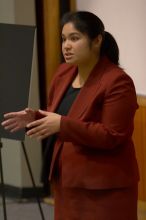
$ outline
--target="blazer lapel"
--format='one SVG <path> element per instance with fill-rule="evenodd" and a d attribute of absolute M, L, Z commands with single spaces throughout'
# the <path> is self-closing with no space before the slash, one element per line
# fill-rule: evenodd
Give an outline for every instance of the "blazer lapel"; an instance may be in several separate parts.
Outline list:
<path fill-rule="evenodd" d="M 84 113 L 85 112 L 87 108 L 90 104 L 95 98 L 95 96 L 97 97 L 98 92 L 100 85 L 101 87 L 101 82 L 102 76 L 107 65 L 105 59 L 101 59 L 95 66 L 93 69 L 86 82 L 80 91 L 70 110 L 68 115 L 72 116 L 76 118 L 81 118 Z"/>
<path fill-rule="evenodd" d="M 58 106 L 61 100 L 69 85 L 70 85 L 74 78 L 77 73 L 77 67 L 74 66 L 74 67 L 69 70 L 68 69 L 68 74 L 66 74 L 62 76 L 59 77 L 57 83 L 57 87 L 55 93 L 56 93 L 55 98 L 53 101 L 53 102 L 49 110 L 50 111 L 54 112 Z"/>

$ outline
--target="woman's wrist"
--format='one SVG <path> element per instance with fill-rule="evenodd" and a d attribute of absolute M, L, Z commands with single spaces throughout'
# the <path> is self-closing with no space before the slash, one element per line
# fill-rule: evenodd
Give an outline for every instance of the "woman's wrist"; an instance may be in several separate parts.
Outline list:
<path fill-rule="evenodd" d="M 61 122 L 61 115 L 57 115 L 57 119 L 56 128 L 56 132 L 60 132 Z"/>

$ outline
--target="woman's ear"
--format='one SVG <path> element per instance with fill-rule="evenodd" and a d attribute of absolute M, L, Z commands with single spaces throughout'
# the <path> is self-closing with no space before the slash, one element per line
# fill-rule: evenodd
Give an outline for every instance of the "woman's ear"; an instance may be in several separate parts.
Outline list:
<path fill-rule="evenodd" d="M 103 38 L 101 34 L 100 34 L 94 39 L 93 43 L 95 48 L 100 48 L 101 44 L 102 44 L 102 40 Z"/>

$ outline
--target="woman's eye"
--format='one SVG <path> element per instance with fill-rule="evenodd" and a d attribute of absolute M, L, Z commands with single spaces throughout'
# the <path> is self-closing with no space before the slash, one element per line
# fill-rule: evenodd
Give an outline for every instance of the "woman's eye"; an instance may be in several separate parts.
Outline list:
<path fill-rule="evenodd" d="M 75 41 L 79 40 L 79 37 L 74 36 L 72 37 L 71 38 L 72 41 Z"/>

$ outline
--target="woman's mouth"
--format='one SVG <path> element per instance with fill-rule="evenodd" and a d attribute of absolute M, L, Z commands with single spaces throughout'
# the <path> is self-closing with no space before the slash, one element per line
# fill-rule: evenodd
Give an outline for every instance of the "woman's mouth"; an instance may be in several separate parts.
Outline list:
<path fill-rule="evenodd" d="M 73 55 L 72 53 L 66 53 L 64 54 L 65 58 L 66 59 L 71 59 Z"/>

